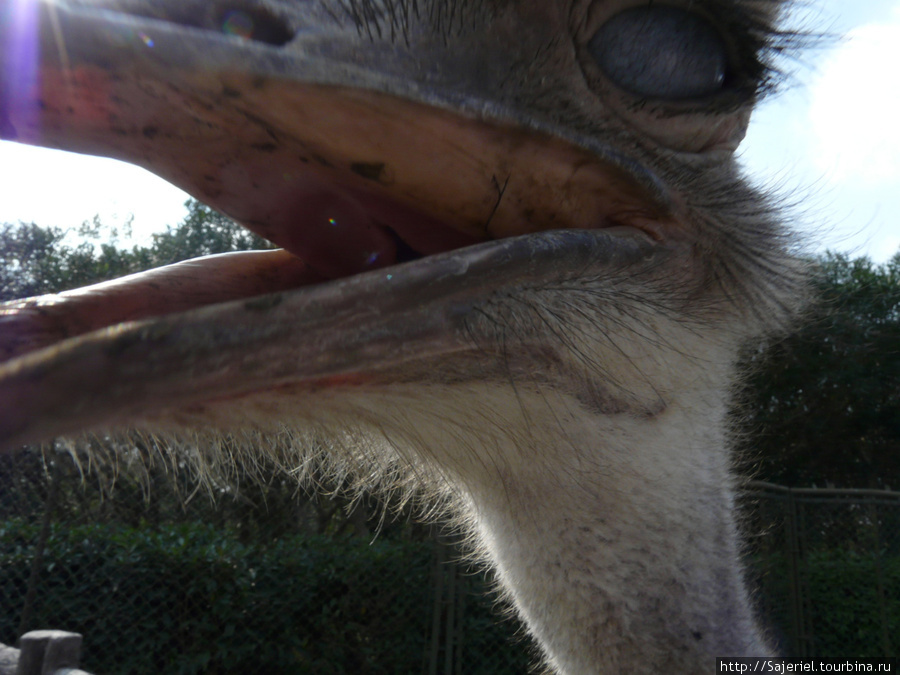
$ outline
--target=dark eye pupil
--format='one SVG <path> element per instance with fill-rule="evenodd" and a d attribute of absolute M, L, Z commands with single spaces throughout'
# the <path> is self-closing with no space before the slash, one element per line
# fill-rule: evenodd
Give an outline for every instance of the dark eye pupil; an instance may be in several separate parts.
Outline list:
<path fill-rule="evenodd" d="M 728 64 L 727 49 L 717 30 L 701 16 L 675 7 L 655 5 L 629 9 L 619 13 L 603 24 L 590 40 L 588 47 L 597 64 L 612 81 L 624 89 L 638 95 L 663 99 L 680 99 L 695 98 L 713 94 L 722 89 Z"/>

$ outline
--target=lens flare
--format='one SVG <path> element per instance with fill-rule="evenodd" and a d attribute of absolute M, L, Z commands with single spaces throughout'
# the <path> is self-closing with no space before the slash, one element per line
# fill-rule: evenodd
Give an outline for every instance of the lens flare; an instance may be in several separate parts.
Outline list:
<path fill-rule="evenodd" d="M 39 50 L 38 39 L 38 5 L 32 0 L 14 0 L 0 8 L 0 35 L 5 36 L 0 42 L 6 45 L 6 52 L 3 56 L 4 70 L 0 75 L 0 119 L 0 138 L 13 139 L 17 136 L 16 131 L 8 117 L 7 103 L 27 99 L 28 91 L 37 84 L 38 59 Z M 8 98 L 6 103 L 2 98 Z"/>
<path fill-rule="evenodd" d="M 223 23 L 222 29 L 224 33 L 248 39 L 252 37 L 254 30 L 254 22 L 251 16 L 244 12 L 237 10 L 233 10 L 226 13 Z"/>

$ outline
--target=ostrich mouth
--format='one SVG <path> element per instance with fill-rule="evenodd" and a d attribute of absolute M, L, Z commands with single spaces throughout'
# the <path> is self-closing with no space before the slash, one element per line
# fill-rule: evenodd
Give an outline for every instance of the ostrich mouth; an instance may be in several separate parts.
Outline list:
<path fill-rule="evenodd" d="M 211 256 L 59 295 L 7 303 L 0 315 L 0 447 L 137 420 L 165 409 L 225 397 L 239 397 L 275 387 L 369 380 L 381 369 L 473 347 L 467 319 L 478 304 L 511 289 L 536 287 L 571 270 L 624 269 L 660 255 L 679 236 L 672 198 L 651 171 L 613 149 L 497 106 L 450 93 L 426 92 L 402 78 L 317 54 L 316 41 L 287 55 L 280 47 L 294 34 L 275 17 L 253 10 L 258 36 L 237 37 L 203 29 L 187 10 L 176 22 L 92 5 L 33 4 L 33 44 L 15 20 L 1 37 L 0 134 L 7 139 L 118 158 L 147 167 L 279 246 L 283 250 Z M 17 4 L 0 3 L 9 14 Z"/>

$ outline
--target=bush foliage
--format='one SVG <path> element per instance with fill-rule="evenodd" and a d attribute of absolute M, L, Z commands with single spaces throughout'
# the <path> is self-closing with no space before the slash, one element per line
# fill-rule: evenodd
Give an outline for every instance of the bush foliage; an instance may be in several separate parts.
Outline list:
<path fill-rule="evenodd" d="M 815 293 L 817 300 L 799 329 L 777 342 L 747 353 L 743 368 L 749 375 L 737 418 L 743 423 L 743 454 L 755 460 L 754 473 L 761 480 L 792 486 L 826 485 L 851 488 L 899 489 L 900 485 L 900 365 L 900 253 L 880 266 L 865 258 L 852 259 L 839 254 L 827 254 L 818 260 Z"/>
<path fill-rule="evenodd" d="M 900 631 L 900 556 L 877 556 L 852 550 L 826 550 L 810 551 L 799 563 L 802 568 L 796 572 L 803 577 L 803 583 L 793 587 L 790 564 L 784 555 L 771 553 L 762 561 L 754 561 L 766 576 L 768 608 L 765 612 L 782 650 L 790 655 L 807 654 L 830 658 L 874 658 L 896 653 L 896 641 Z M 797 600 L 804 605 L 803 617 L 808 623 L 800 627 L 792 626 L 791 599 L 799 586 L 802 597 Z M 792 644 L 792 638 L 808 644 Z"/>
<path fill-rule="evenodd" d="M 249 546 L 241 543 L 236 533 L 197 523 L 147 529 L 104 524 L 54 530 L 43 556 L 40 599 L 34 620 L 40 625 L 84 633 L 83 667 L 91 672 L 141 674 L 246 673 L 387 674 L 420 672 L 426 652 L 427 629 L 432 619 L 432 544 L 419 542 L 349 539 L 302 535 Z M 0 597 L 24 598 L 37 528 L 9 520 L 0 525 Z M 509 649 L 510 673 L 527 670 L 527 647 L 509 640 L 513 625 L 490 615 L 490 600 L 476 603 L 466 612 L 464 633 L 473 637 L 471 648 Z M 12 641 L 19 621 L 15 613 L 0 613 L 0 640 Z M 116 639 L 127 632 L 128 641 Z"/>

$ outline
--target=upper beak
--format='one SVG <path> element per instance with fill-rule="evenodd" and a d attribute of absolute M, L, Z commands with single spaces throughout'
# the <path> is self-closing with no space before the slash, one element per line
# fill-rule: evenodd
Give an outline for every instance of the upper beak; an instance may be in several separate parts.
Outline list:
<path fill-rule="evenodd" d="M 290 13 L 247 12 L 178 0 L 62 5 L 7 0 L 7 9 L 36 15 L 29 21 L 6 20 L 0 106 L 0 131 L 13 140 L 122 159 L 153 171 L 265 237 L 300 254 L 318 252 L 309 201 L 340 201 L 353 220 L 356 205 L 368 214 L 366 225 L 384 222 L 421 253 L 428 254 L 471 243 L 548 229 L 609 227 L 618 213 L 640 202 L 649 220 L 665 213 L 668 195 L 649 171 L 601 142 L 572 136 L 538 118 L 491 99 L 489 87 L 454 90 L 454 67 L 471 67 L 437 45 L 415 50 L 415 61 L 401 44 L 388 49 L 308 3 L 294 3 Z M 376 267 L 396 261 L 385 238 L 358 225 L 353 231 L 382 256 Z M 335 277 L 367 268 L 370 250 L 360 250 L 358 258 L 342 254 L 332 267 Z M 482 57 L 495 63 L 512 57 L 500 42 L 485 41 L 495 46 Z M 243 16 L 246 37 L 224 33 L 234 15 Z M 440 78 L 428 71 L 429 59 L 449 70 Z M 408 40 L 426 41 L 427 36 L 409 35 Z"/>
<path fill-rule="evenodd" d="M 521 58 L 502 25 L 486 51 L 444 44 L 414 21 L 392 39 L 380 39 L 316 3 L 220 3 L 181 0 L 61 3 L 0 0 L 0 136 L 18 141 L 118 158 L 147 167 L 293 254 L 275 254 L 283 274 L 249 271 L 233 256 L 201 269 L 160 274 L 153 286 L 159 298 L 134 310 L 142 279 L 129 279 L 97 291 L 11 304 L 0 317 L 0 351 L 13 358 L 0 369 L 0 444 L 8 446 L 136 419 L 201 399 L 236 396 L 349 373 L 370 375 L 408 361 L 485 347 L 472 332 L 478 306 L 507 289 L 570 270 L 644 265 L 661 251 L 654 227 L 674 219 L 671 199 L 652 172 L 597 139 L 585 138 L 497 95 L 491 72 L 503 73 L 503 62 Z M 212 284 L 183 302 L 185 280 L 211 271 L 235 282 L 225 290 Z M 237 302 L 204 309 L 198 307 L 322 281 L 335 280 L 264 302 Z M 481 81 L 461 78 L 481 58 L 493 64 Z M 97 310 L 99 297 L 130 310 Z M 576 230 L 565 238 L 549 230 Z M 183 315 L 151 319 L 178 310 Z"/>

